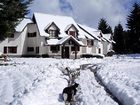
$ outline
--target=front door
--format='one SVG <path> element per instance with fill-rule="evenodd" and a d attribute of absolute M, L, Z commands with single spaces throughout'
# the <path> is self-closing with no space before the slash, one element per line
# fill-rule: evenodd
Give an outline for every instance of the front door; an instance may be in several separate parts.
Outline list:
<path fill-rule="evenodd" d="M 62 54 L 62 58 L 69 58 L 70 54 L 69 56 L 69 47 L 63 46 L 62 49 L 61 53 L 62 52 L 61 56 Z"/>

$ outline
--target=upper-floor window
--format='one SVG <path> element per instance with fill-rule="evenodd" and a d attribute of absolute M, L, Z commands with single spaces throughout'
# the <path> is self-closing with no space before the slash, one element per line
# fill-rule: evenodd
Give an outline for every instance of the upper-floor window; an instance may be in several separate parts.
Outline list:
<path fill-rule="evenodd" d="M 31 33 L 28 33 L 28 37 L 36 37 L 37 35 L 37 33 L 35 32 Z"/>
<path fill-rule="evenodd" d="M 78 34 L 78 31 L 76 27 L 72 24 L 71 24 L 67 26 L 65 30 L 66 34 L 71 35 L 76 38 Z"/>
<path fill-rule="evenodd" d="M 93 46 L 94 44 L 94 40 L 88 39 L 87 42 L 87 46 Z"/>
<path fill-rule="evenodd" d="M 59 37 L 58 36 L 58 31 L 56 30 L 49 30 L 49 34 L 51 38 Z"/>
<path fill-rule="evenodd" d="M 73 35 L 71 36 L 75 37 L 76 33 L 75 31 L 69 31 L 69 35 Z"/>

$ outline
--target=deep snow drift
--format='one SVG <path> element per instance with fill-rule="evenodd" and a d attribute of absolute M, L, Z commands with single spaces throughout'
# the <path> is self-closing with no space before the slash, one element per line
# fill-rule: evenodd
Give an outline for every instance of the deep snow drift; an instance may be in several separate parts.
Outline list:
<path fill-rule="evenodd" d="M 75 60 L 46 58 L 12 58 L 8 63 L 0 62 L 0 63 L 5 65 L 0 65 L 0 105 L 65 105 L 61 98 L 61 94 L 64 87 L 68 85 L 67 81 L 68 77 L 61 72 L 67 67 L 69 67 L 73 70 L 80 68 L 80 65 L 87 64 L 93 65 L 94 63 L 102 67 L 97 72 L 99 76 L 103 81 L 108 88 L 113 92 L 124 105 L 140 105 L 140 70 L 139 72 L 140 64 L 140 56 L 138 55 L 136 56 L 118 56 L 120 57 L 115 56 L 110 58 L 98 59 L 93 58 L 89 59 L 79 59 Z M 89 70 L 85 68 L 81 68 L 80 75 L 76 80 L 80 85 L 80 88 L 77 94 L 77 101 L 76 105 L 117 105 L 117 103 L 106 93 L 104 89 L 95 79 L 94 73 Z"/>

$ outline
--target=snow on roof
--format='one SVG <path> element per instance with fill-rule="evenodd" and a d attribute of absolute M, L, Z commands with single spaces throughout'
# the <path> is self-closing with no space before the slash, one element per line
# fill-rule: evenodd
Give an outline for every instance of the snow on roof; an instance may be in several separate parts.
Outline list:
<path fill-rule="evenodd" d="M 66 36 L 59 40 L 57 39 L 51 39 L 47 40 L 47 45 L 60 45 L 64 43 L 66 41 L 71 38 L 80 45 L 83 46 L 85 45 L 80 41 L 79 41 L 72 36 L 68 35 L 69 36 Z"/>
<path fill-rule="evenodd" d="M 73 18 L 65 16 L 52 15 L 48 14 L 38 13 L 34 13 L 34 15 L 39 31 L 41 36 L 49 36 L 49 34 L 45 32 L 44 28 L 49 24 L 53 22 L 57 25 L 60 30 L 60 35 L 58 36 L 62 37 L 67 36 L 65 33 L 65 31 L 66 27 L 67 27 L 72 24 L 79 30 L 79 28 Z"/>
<path fill-rule="evenodd" d="M 85 45 L 80 41 L 79 41 L 72 36 L 68 35 L 70 36 L 67 36 L 61 39 L 61 41 L 60 39 L 58 43 L 61 44 L 62 44 L 67 40 L 71 38 L 80 45 L 83 46 Z"/>
<path fill-rule="evenodd" d="M 24 18 L 25 19 L 21 20 L 21 22 L 17 25 L 15 29 L 17 32 L 21 32 L 25 27 L 27 24 L 32 23 L 34 22 L 30 19 Z"/>
<path fill-rule="evenodd" d="M 0 56 L 4 53 L 0 52 Z"/>
<path fill-rule="evenodd" d="M 103 34 L 103 37 L 108 40 L 110 41 L 111 37 L 111 34 Z"/>
<path fill-rule="evenodd" d="M 48 40 L 47 41 L 47 45 L 57 45 L 57 44 L 59 40 L 57 39 L 50 39 Z"/>
<path fill-rule="evenodd" d="M 100 35 L 100 31 L 93 28 L 89 27 L 85 25 L 78 24 L 80 28 L 84 30 L 85 31 L 91 35 L 89 36 L 91 36 L 98 40 L 102 40 L 101 39 L 97 37 Z"/>

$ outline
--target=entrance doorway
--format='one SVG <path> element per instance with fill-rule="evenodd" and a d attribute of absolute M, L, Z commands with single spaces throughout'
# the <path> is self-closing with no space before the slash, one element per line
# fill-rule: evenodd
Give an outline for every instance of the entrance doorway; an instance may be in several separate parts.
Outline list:
<path fill-rule="evenodd" d="M 61 56 L 62 54 L 62 58 L 69 58 L 70 57 L 69 52 L 69 47 L 63 46 L 62 49 L 61 53 L 62 52 Z"/>

